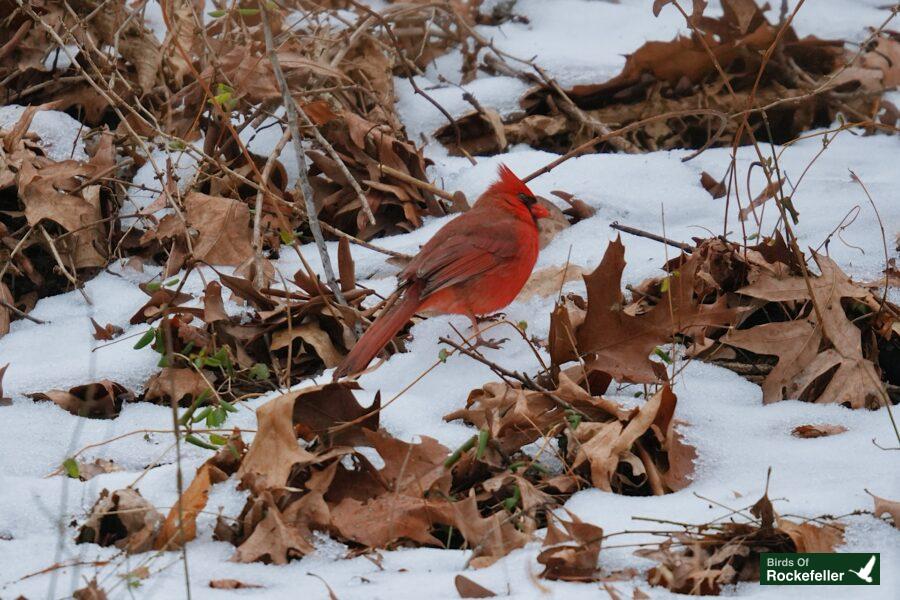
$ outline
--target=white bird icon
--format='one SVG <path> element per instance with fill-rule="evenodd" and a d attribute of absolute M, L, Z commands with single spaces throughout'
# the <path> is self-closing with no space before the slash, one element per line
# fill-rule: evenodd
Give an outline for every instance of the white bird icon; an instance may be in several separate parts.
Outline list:
<path fill-rule="evenodd" d="M 872 583 L 872 578 L 870 575 L 874 567 L 876 560 L 876 556 L 872 555 L 868 562 L 863 568 L 858 571 L 851 569 L 847 569 L 856 575 L 861 579 L 868 583 Z"/>

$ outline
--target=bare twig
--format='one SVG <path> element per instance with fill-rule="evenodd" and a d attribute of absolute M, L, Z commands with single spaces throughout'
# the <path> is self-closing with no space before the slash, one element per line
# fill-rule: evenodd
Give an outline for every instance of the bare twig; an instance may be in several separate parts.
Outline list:
<path fill-rule="evenodd" d="M 346 233 L 322 221 L 319 225 L 326 231 L 334 235 L 347 239 L 349 242 L 386 255 L 402 260 L 411 260 L 413 256 L 391 250 L 375 245 Z"/>
<path fill-rule="evenodd" d="M 290 130 L 286 130 L 272 151 L 265 164 L 255 202 L 254 224 L 252 242 L 256 264 L 254 276 L 254 286 L 258 289 L 263 287 L 265 278 L 263 263 L 261 236 L 261 227 L 264 195 L 264 191 L 267 186 L 270 175 L 275 163 L 283 148 L 292 136 Z"/>
<path fill-rule="evenodd" d="M 328 284 L 339 303 L 346 306 L 347 302 L 337 281 L 330 257 L 328 253 L 315 205 L 313 192 L 308 177 L 307 163 L 298 122 L 298 108 L 291 94 L 279 61 L 275 47 L 266 4 L 260 0 L 258 1 L 264 32 L 267 52 L 273 67 L 273 72 L 278 83 L 286 110 L 289 129 L 292 137 L 292 144 L 298 165 L 299 174 L 298 186 L 304 199 L 307 221 L 319 252 L 325 274 Z"/>
<path fill-rule="evenodd" d="M 681 160 L 685 162 L 695 157 L 709 146 L 725 130 L 729 117 L 726 113 L 712 109 L 698 108 L 694 109 L 674 111 L 652 116 L 629 124 L 613 131 L 592 138 L 523 178 L 526 183 L 539 176 L 546 174 L 567 160 L 589 152 L 598 144 L 651 123 L 676 117 L 703 115 L 713 116 L 720 119 L 720 126 L 718 131 L 698 150 Z"/>
<path fill-rule="evenodd" d="M 361 204 L 361 209 L 371 225 L 375 225 L 376 221 L 370 205 L 366 196 L 355 177 L 351 173 L 340 155 L 322 134 L 305 112 L 301 106 L 295 104 L 298 114 L 304 122 L 312 131 L 315 138 L 325 149 L 349 183 L 356 194 Z"/>
<path fill-rule="evenodd" d="M 480 353 L 465 347 L 446 337 L 440 337 L 439 341 L 450 346 L 455 350 L 487 366 L 496 373 L 502 377 L 514 380 L 520 383 L 524 388 L 544 394 L 563 408 L 571 411 L 587 419 L 587 415 L 551 391 L 545 388 L 537 383 L 527 375 L 515 371 L 511 371 L 488 359 Z"/>
<path fill-rule="evenodd" d="M 620 224 L 614 220 L 609 226 L 614 229 L 633 235 L 656 241 L 679 249 L 688 254 L 693 253 L 694 247 L 685 243 L 675 241 L 665 237 L 628 226 Z"/>
<path fill-rule="evenodd" d="M 16 307 L 12 304 L 1 298 L 0 299 L 0 305 L 14 313 L 20 317 L 28 320 L 37 324 L 44 324 L 47 322 L 34 317 L 22 311 Z"/>

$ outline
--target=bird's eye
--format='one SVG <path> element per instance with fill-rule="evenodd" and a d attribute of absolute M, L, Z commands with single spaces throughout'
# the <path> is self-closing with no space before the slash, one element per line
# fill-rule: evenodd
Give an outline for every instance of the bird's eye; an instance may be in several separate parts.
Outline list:
<path fill-rule="evenodd" d="M 528 207 L 536 203 L 536 199 L 535 197 L 525 193 L 519 193 L 518 198 Z"/>

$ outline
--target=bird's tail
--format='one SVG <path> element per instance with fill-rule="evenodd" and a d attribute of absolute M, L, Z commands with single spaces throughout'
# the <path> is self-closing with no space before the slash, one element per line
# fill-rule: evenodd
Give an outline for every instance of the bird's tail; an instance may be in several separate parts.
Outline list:
<path fill-rule="evenodd" d="M 365 369 L 369 363 L 387 344 L 415 313 L 421 304 L 420 294 L 421 290 L 421 283 L 416 283 L 406 289 L 402 296 L 385 312 L 381 314 L 357 342 L 335 371 L 333 377 L 335 381 L 342 377 L 358 373 Z"/>

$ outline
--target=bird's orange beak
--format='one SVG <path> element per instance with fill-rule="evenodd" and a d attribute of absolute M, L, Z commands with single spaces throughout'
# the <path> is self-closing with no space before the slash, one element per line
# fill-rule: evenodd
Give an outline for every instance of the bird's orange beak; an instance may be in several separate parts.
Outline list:
<path fill-rule="evenodd" d="M 550 213 L 548 209 L 539 203 L 536 203 L 530 207 L 530 211 L 532 215 L 535 219 L 546 218 L 550 217 Z"/>

